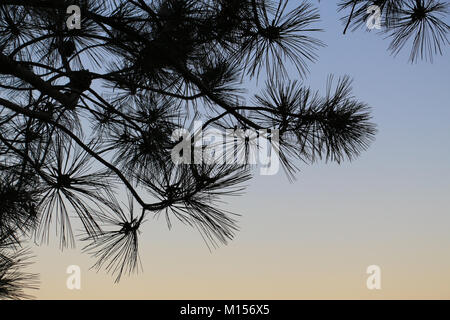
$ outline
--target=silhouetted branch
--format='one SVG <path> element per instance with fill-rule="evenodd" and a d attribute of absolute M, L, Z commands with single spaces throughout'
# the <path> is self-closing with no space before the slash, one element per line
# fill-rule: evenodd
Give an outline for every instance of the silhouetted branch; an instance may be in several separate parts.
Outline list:
<path fill-rule="evenodd" d="M 307 77 L 310 63 L 317 61 L 317 50 L 325 45 L 314 36 L 319 33 L 319 11 L 307 1 L 298 2 L 255 0 L 187 0 L 127 1 L 85 0 L 77 2 L 49 0 L 3 0 L 0 6 L 0 196 L 9 201 L 0 201 L 0 236 L 17 245 L 22 237 L 36 235 L 47 241 L 50 225 L 56 222 L 62 246 L 74 245 L 71 212 L 81 221 L 87 250 L 97 258 L 95 266 L 114 273 L 118 281 L 123 274 L 137 271 L 140 267 L 138 248 L 139 234 L 147 218 L 163 216 L 170 227 L 175 219 L 198 230 L 210 248 L 231 241 L 238 229 L 236 215 L 221 208 L 221 197 L 240 194 L 251 176 L 250 149 L 259 147 L 246 136 L 232 151 L 244 155 L 244 163 L 173 163 L 171 152 L 179 143 L 173 135 L 179 129 L 192 129 L 192 123 L 201 119 L 203 129 L 213 128 L 228 129 L 235 134 L 248 131 L 266 132 L 269 142 L 279 133 L 279 143 L 273 146 L 289 178 L 293 180 L 299 163 L 352 160 L 369 147 L 376 133 L 368 105 L 353 96 L 350 77 L 329 78 L 324 96 L 292 78 L 303 79 Z M 443 51 L 448 42 L 448 25 L 443 21 L 449 6 L 436 0 L 366 1 L 347 0 L 339 2 L 339 9 L 351 11 L 344 18 L 345 30 L 365 25 L 368 17 L 367 6 L 374 3 L 381 8 L 384 33 L 393 39 L 390 49 L 396 55 L 411 39 L 413 44 L 411 59 L 428 58 Z M 82 29 L 68 30 L 65 19 L 67 4 L 77 4 L 81 6 Z M 264 88 L 245 96 L 246 82 L 260 78 L 262 72 L 267 80 Z M 193 156 L 205 153 L 206 145 L 196 149 L 195 140 L 202 134 L 195 131 L 188 142 Z M 130 196 L 129 208 L 120 205 L 115 197 L 125 190 Z M 229 140 L 220 147 L 228 147 Z"/>

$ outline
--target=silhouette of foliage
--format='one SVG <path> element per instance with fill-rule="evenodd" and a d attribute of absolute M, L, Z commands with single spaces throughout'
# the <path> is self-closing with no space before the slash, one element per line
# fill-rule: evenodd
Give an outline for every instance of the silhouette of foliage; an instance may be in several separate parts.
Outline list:
<path fill-rule="evenodd" d="M 30 250 L 26 249 L 22 249 L 11 252 L 11 250 L 7 248 L 9 244 L 4 240 L 0 240 L 0 299 L 27 299 L 31 298 L 24 290 L 37 289 L 38 281 L 38 276 L 35 274 L 24 272 L 23 269 L 29 266 L 31 262 Z"/>
<path fill-rule="evenodd" d="M 24 289 L 35 286 L 34 278 L 20 271 L 24 265 L 22 243 L 31 237 L 37 242 L 49 242 L 51 227 L 55 226 L 62 248 L 75 245 L 74 222 L 80 221 L 86 251 L 98 259 L 95 268 L 104 268 L 117 278 L 141 269 L 138 250 L 139 234 L 149 217 L 164 216 L 170 228 L 174 219 L 198 230 L 210 248 L 232 239 L 237 230 L 236 215 L 221 208 L 222 196 L 239 195 L 253 172 L 249 164 L 175 164 L 171 159 L 171 151 L 178 142 L 172 138 L 175 130 L 190 127 L 195 120 L 203 120 L 203 129 L 214 128 L 235 130 L 279 130 L 279 157 L 289 178 L 294 179 L 298 162 L 311 163 L 320 159 L 339 162 L 353 159 L 368 148 L 376 133 L 367 104 L 352 96 L 350 77 L 340 77 L 335 84 L 331 75 L 325 97 L 296 80 L 288 79 L 288 69 L 296 70 L 299 80 L 308 77 L 308 64 L 317 60 L 317 49 L 324 45 L 319 39 L 319 11 L 308 1 L 297 1 L 294 5 L 284 0 L 1 0 L 0 8 L 0 297 L 25 298 Z M 394 38 L 390 50 L 396 53 L 413 37 L 413 53 L 410 59 L 429 58 L 448 44 L 448 27 L 439 16 L 447 13 L 448 5 L 434 0 L 370 1 L 340 1 L 339 9 L 353 11 L 346 18 L 350 25 L 359 26 L 366 18 L 365 6 L 374 3 L 381 6 L 388 35 Z M 81 8 L 81 29 L 69 30 L 66 24 L 68 6 L 76 4 Z M 266 77 L 266 87 L 248 100 L 243 89 L 245 81 Z M 237 148 L 248 158 L 253 141 L 244 138 L 244 144 Z M 118 199 L 125 192 L 129 194 L 129 205 L 124 207 Z"/>
<path fill-rule="evenodd" d="M 366 27 L 367 20 L 373 15 L 372 11 L 367 9 L 372 5 L 377 5 L 381 11 L 381 33 L 386 34 L 388 38 L 393 38 L 388 49 L 396 56 L 410 41 L 412 41 L 410 57 L 410 62 L 417 62 L 419 58 L 423 60 L 428 60 L 432 61 L 434 55 L 438 54 L 442 55 L 444 47 L 450 44 L 448 37 L 450 30 L 450 26 L 444 21 L 448 16 L 450 5 L 449 3 L 436 0 L 343 0 L 339 2 L 339 9 L 350 12 L 342 19 L 347 22 L 345 30 L 351 25 L 356 29 L 362 26 Z"/>

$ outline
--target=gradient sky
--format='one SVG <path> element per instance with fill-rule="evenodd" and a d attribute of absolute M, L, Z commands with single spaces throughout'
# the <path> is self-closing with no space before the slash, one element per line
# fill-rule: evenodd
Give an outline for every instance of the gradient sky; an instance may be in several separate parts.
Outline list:
<path fill-rule="evenodd" d="M 450 62 L 448 49 L 431 64 L 424 62 L 412 65 L 408 63 L 409 48 L 394 59 L 386 50 L 390 42 L 375 34 L 359 31 L 342 35 L 343 28 L 334 1 L 323 1 L 319 4 L 324 32 L 317 36 L 328 45 L 319 51 L 319 61 L 311 66 L 311 72 L 305 83 L 324 92 L 327 74 L 350 75 L 354 80 L 354 95 L 371 106 L 379 132 L 371 148 L 354 162 L 340 165 L 319 163 L 312 166 L 302 165 L 296 182 L 290 183 L 282 171 L 276 176 L 254 176 L 244 197 L 228 199 L 228 209 L 242 214 L 239 224 L 241 229 L 232 243 L 210 252 L 195 231 L 177 224 L 169 231 L 163 219 L 147 221 L 142 234 L 140 252 L 144 271 L 138 274 L 123 278 L 120 284 L 114 284 L 113 277 L 103 272 L 88 271 L 94 260 L 80 253 L 80 249 L 59 251 L 56 240 L 48 246 L 34 248 L 37 262 L 30 269 L 41 274 L 41 289 L 31 293 L 40 299 L 297 299 L 430 299 L 450 299 L 450 116 Z M 82 267 L 82 290 L 72 292 L 66 288 L 66 267 L 72 264 Z M 366 288 L 366 268 L 374 263 L 382 269 L 382 290 L 371 291 Z M 292 69 L 291 79 L 298 78 Z"/>

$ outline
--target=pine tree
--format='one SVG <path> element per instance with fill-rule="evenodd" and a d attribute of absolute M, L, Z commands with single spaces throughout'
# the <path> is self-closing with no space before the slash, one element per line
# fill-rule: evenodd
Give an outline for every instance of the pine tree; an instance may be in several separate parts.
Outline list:
<path fill-rule="evenodd" d="M 224 196 L 240 194 L 244 188 L 242 184 L 251 178 L 253 167 L 247 164 L 209 163 L 175 164 L 170 153 L 179 142 L 173 139 L 173 132 L 190 126 L 194 120 L 203 120 L 203 129 L 214 128 L 234 130 L 277 130 L 279 158 L 289 178 L 295 178 L 298 162 L 312 163 L 318 160 L 341 162 L 355 157 L 368 148 L 376 133 L 368 105 L 353 97 L 350 77 L 329 76 L 325 96 L 303 85 L 303 81 L 308 75 L 308 65 L 317 60 L 318 49 L 324 45 L 318 38 L 319 12 L 310 1 L 296 1 L 293 10 L 287 0 L 14 0 L 1 0 L 0 8 L 0 298 L 25 298 L 24 289 L 35 287 L 37 277 L 20 271 L 28 261 L 29 253 L 20 246 L 30 238 L 40 242 L 48 242 L 51 225 L 57 225 L 61 248 L 75 246 L 72 225 L 76 219 L 83 225 L 82 241 L 86 241 L 85 250 L 97 258 L 96 267 L 112 272 L 118 281 L 122 275 L 140 269 L 138 246 L 141 226 L 152 217 L 164 216 L 170 226 L 174 219 L 199 230 L 208 245 L 213 247 L 231 240 L 238 229 L 236 215 L 222 209 L 218 204 Z M 448 4 L 433 0 L 338 1 L 338 9 L 345 11 L 344 30 L 364 26 L 371 13 L 366 10 L 369 5 L 378 5 L 382 15 L 382 32 L 392 39 L 390 49 L 395 55 L 412 40 L 411 61 L 429 60 L 448 44 L 449 26 L 442 20 L 447 14 Z M 69 29 L 67 7 L 77 4 L 81 10 L 81 29 Z M 261 78 L 267 79 L 259 92 L 244 93 L 246 82 Z M 288 68 L 295 68 L 298 79 L 289 79 Z M 129 203 L 125 206 L 117 197 L 128 193 Z M 247 158 L 250 140 L 246 138 L 242 147 Z"/>

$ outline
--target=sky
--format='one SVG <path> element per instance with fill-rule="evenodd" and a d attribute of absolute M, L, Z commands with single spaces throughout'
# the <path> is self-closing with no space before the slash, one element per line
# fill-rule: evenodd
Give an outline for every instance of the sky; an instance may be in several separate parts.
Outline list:
<path fill-rule="evenodd" d="M 249 184 L 244 196 L 227 199 L 226 209 L 243 214 L 239 219 L 240 231 L 230 244 L 210 252 L 196 231 L 177 224 L 169 231 L 163 219 L 149 219 L 142 232 L 140 252 L 143 272 L 123 278 L 119 284 L 115 284 L 112 275 L 88 269 L 95 261 L 78 249 L 59 251 L 56 239 L 49 246 L 33 247 L 36 262 L 29 270 L 40 273 L 41 289 L 30 293 L 41 299 L 450 299 L 450 121 L 450 62 L 448 48 L 432 62 L 408 63 L 409 49 L 394 57 L 387 51 L 389 41 L 374 33 L 359 31 L 342 34 L 343 28 L 334 1 L 323 1 L 318 4 L 321 15 L 320 26 L 325 30 L 317 36 L 328 45 L 320 50 L 318 62 L 310 65 L 310 73 L 304 83 L 323 92 L 328 74 L 349 75 L 354 79 L 354 95 L 371 106 L 373 118 L 379 132 L 369 150 L 351 163 L 302 165 L 296 181 L 291 184 L 283 172 L 273 176 L 256 176 Z M 66 267 L 78 264 L 81 268 L 81 290 L 69 290 L 66 286 Z M 366 268 L 377 264 L 381 270 L 381 290 L 368 290 Z M 246 90 L 259 92 L 258 85 L 252 84 Z M 290 72 L 291 79 L 299 79 L 293 68 Z"/>

